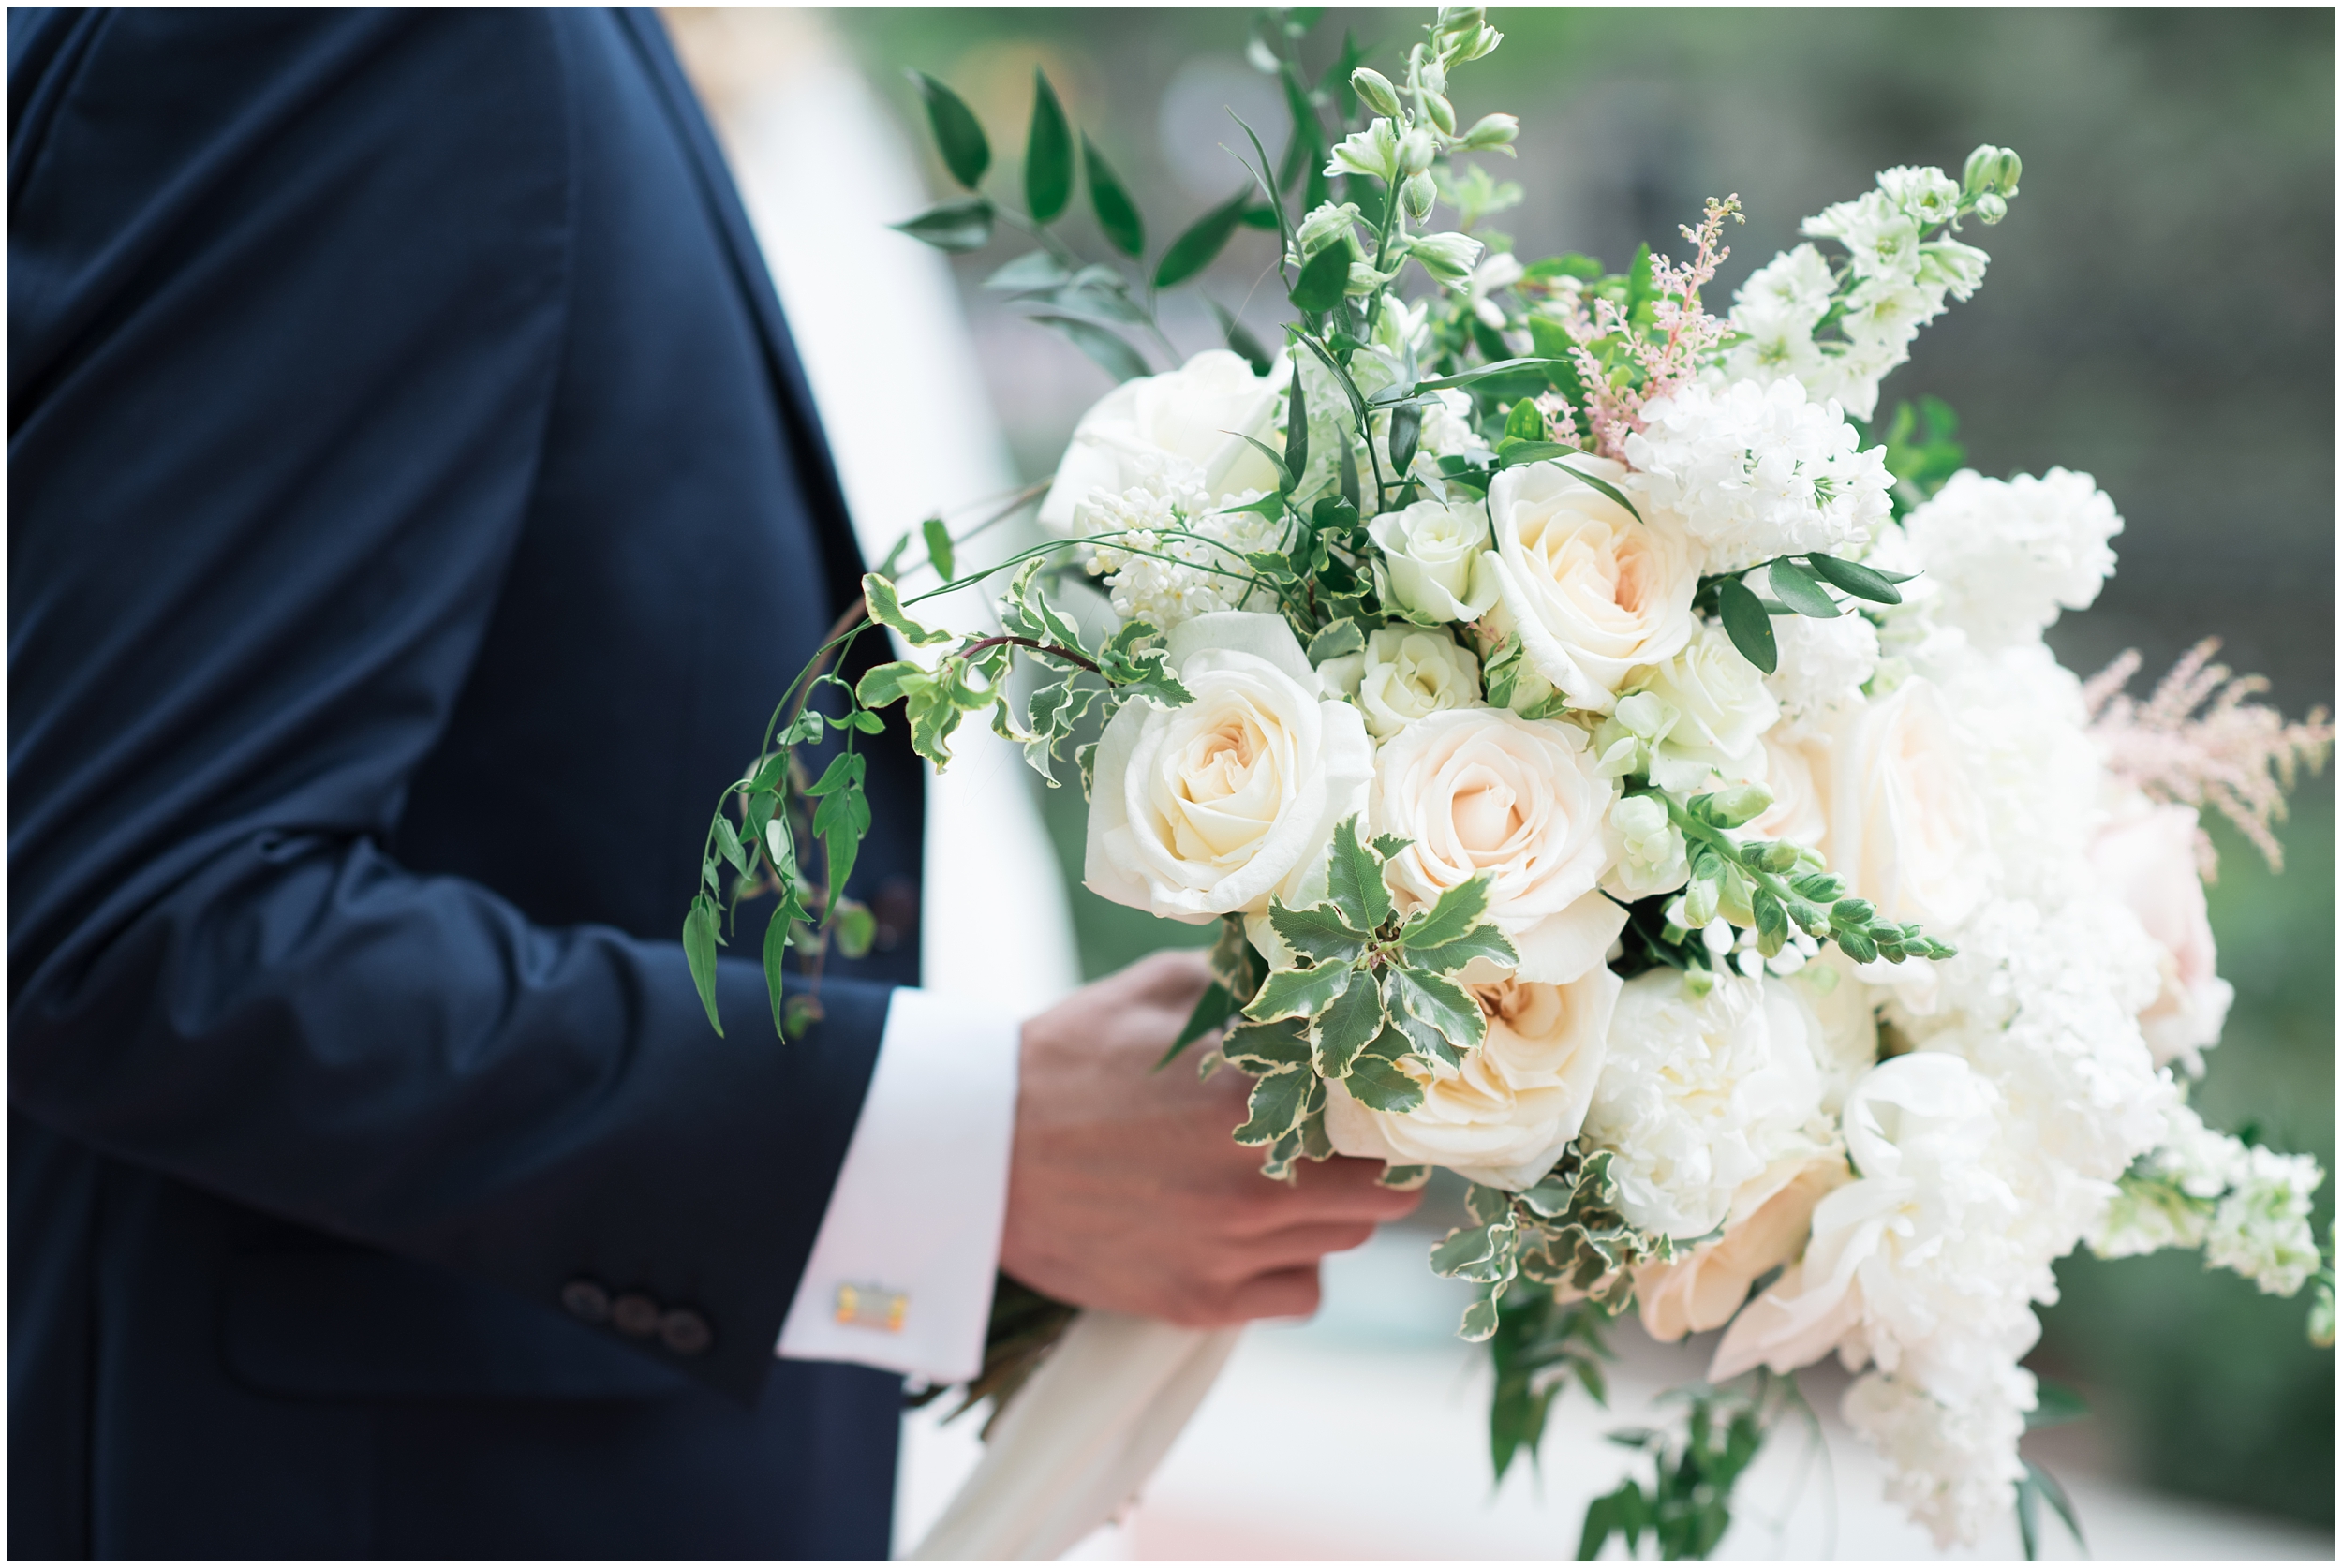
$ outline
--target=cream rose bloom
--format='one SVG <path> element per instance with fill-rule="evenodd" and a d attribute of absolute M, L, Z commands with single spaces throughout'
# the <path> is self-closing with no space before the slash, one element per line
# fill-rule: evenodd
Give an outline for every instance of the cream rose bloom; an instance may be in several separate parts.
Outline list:
<path fill-rule="evenodd" d="M 2110 894 L 2128 908 L 2160 949 L 2160 990 L 2138 1019 L 2157 1066 L 2178 1059 L 2200 1072 L 2199 1051 L 2217 1043 L 2235 992 L 2216 972 L 2216 951 L 2197 857 L 2200 828 L 2197 810 L 2180 805 L 2156 805 L 2133 791 L 2118 806 L 2091 846 L 2089 858 Z"/>
<path fill-rule="evenodd" d="M 1272 895 L 1304 902 L 1303 885 L 1318 877 L 1336 823 L 1364 809 L 1374 760 L 1358 711 L 1328 696 L 1282 616 L 1232 610 L 1201 615 L 1171 630 L 1166 640 L 1171 661 L 1195 701 L 1168 710 L 1142 698 L 1126 702 L 1106 727 L 1097 753 L 1085 865 L 1086 884 L 1108 900 L 1196 924 L 1227 912 L 1264 913 Z"/>
<path fill-rule="evenodd" d="M 1701 569 L 1701 554 L 1678 519 L 1638 500 L 1643 522 L 1556 463 L 1538 463 L 1506 470 L 1494 481 L 1488 498 L 1493 531 L 1501 629 L 1520 637 L 1526 663 L 1577 707 L 1608 713 L 1635 666 L 1665 664 L 1688 643 L 1695 629 L 1691 607 Z M 1632 481 L 1623 465 L 1583 457 L 1576 463 L 1623 490 Z"/>
<path fill-rule="evenodd" d="M 1075 531 L 1075 510 L 1098 491 L 1113 496 L 1146 483 L 1173 492 L 1199 485 L 1207 505 L 1276 487 L 1274 471 L 1260 452 L 1237 437 L 1241 434 L 1277 445 L 1272 426 L 1277 399 L 1289 370 L 1282 362 L 1267 377 L 1257 376 L 1242 357 L 1223 348 L 1199 353 L 1176 371 L 1123 382 L 1085 414 L 1077 424 L 1038 517 L 1044 526 L 1061 535 Z"/>
<path fill-rule="evenodd" d="M 1712 771 L 1727 778 L 1745 776 L 1760 765 L 1760 740 L 1779 718 L 1780 705 L 1758 670 L 1742 656 L 1721 627 L 1702 625 L 1681 653 L 1639 679 L 1639 688 L 1667 704 L 1675 717 L 1652 749 L 1651 777 L 1662 788 L 1681 792 L 1701 789 Z"/>
<path fill-rule="evenodd" d="M 1383 555 L 1374 565 L 1378 592 L 1387 609 L 1420 624 L 1475 621 L 1496 602 L 1498 588 L 1487 519 L 1476 504 L 1452 506 L 1442 500 L 1420 500 L 1398 511 L 1380 513 L 1369 524 L 1370 534 Z"/>
<path fill-rule="evenodd" d="M 1480 703 L 1479 661 L 1445 632 L 1399 624 L 1370 633 L 1363 652 L 1328 658 L 1318 668 L 1326 685 L 1356 702 L 1373 736 L 1386 738 L 1432 713 Z"/>
<path fill-rule="evenodd" d="M 1834 1152 L 1795 1155 L 1778 1161 L 1736 1191 L 1723 1235 L 1669 1263 L 1647 1265 L 1634 1271 L 1635 1291 L 1644 1326 L 1653 1339 L 1665 1342 L 1724 1326 L 1742 1307 L 1754 1281 L 1773 1268 L 1791 1262 L 1805 1249 L 1814 1209 L 1825 1195 L 1853 1177 L 1845 1159 Z"/>
<path fill-rule="evenodd" d="M 1399 1163 L 1441 1165 L 1479 1183 L 1513 1190 L 1526 1188 L 1546 1175 L 1578 1133 L 1602 1065 L 1609 1018 L 1622 984 L 1598 958 L 1590 969 L 1565 985 L 1509 980 L 1471 987 L 1488 1021 L 1487 1037 L 1456 1069 L 1438 1063 L 1408 1070 L 1425 1090 L 1422 1104 L 1404 1114 L 1370 1110 L 1339 1083 L 1328 1083 L 1326 1129 L 1337 1152 Z"/>
<path fill-rule="evenodd" d="M 1412 724 L 1384 744 L 1376 760 L 1369 813 L 1374 830 L 1412 840 L 1386 865 L 1386 877 L 1402 901 L 1422 906 L 1483 872 L 1490 878 L 1489 917 L 1507 935 L 1519 954 L 1519 979 L 1566 984 L 1601 960 L 1624 923 L 1625 910 L 1595 890 L 1609 865 L 1604 821 L 1618 791 L 1614 781 L 1597 777 L 1584 732 L 1560 721 L 1527 721 L 1507 711 L 1482 707 L 1439 712 Z"/>
<path fill-rule="evenodd" d="M 1991 866 L 1987 820 L 1970 775 L 1968 756 L 1934 684 L 1916 677 L 1846 715 L 1832 730 L 1827 808 L 1830 834 L 1823 852 L 1830 867 L 1892 921 L 1923 923 L 1933 935 L 1945 935 L 1975 910 L 1989 890 Z"/>

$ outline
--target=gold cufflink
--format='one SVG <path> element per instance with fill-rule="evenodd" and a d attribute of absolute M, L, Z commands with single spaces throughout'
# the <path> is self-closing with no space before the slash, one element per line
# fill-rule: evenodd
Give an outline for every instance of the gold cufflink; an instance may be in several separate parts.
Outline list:
<path fill-rule="evenodd" d="M 867 1285 L 841 1284 L 837 1289 L 834 1317 L 839 1325 L 874 1329 L 892 1333 L 900 1332 L 907 1311 L 908 1298 L 907 1293 L 892 1292 Z"/>

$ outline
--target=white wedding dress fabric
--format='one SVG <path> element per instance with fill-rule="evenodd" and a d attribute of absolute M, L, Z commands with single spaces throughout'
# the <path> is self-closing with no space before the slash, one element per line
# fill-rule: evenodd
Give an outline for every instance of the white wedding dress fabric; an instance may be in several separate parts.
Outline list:
<path fill-rule="evenodd" d="M 948 265 L 937 254 L 884 227 L 931 201 L 897 128 L 841 49 L 806 10 L 704 11 L 681 20 L 678 41 L 719 125 L 818 405 L 866 558 L 881 559 L 904 531 L 941 509 L 957 523 L 1016 484 Z M 915 1547 L 897 1554 L 916 1561 L 1036 1561 L 1128 1556 L 1110 1525 L 1124 1513 L 1220 1374 L 1239 1331 L 1193 1331 L 1149 1320 L 1094 1311 L 1078 1316 L 1054 1352 L 1001 1414 L 974 1466 Z M 1031 1015 L 1078 985 L 1080 976 L 1059 866 L 1016 749 L 975 719 L 956 733 L 953 764 L 928 783 L 923 899 L 923 987 Z M 989 622 L 989 601 L 974 592 L 921 606 L 920 619 L 965 630 Z M 986 565 L 1013 552 L 1019 536 L 1003 526 L 963 552 L 963 564 Z"/>

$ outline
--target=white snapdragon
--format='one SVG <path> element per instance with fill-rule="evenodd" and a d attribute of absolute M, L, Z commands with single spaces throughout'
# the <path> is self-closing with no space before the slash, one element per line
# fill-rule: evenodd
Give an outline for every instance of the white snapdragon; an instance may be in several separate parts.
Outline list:
<path fill-rule="evenodd" d="M 1719 974 L 1701 997 L 1678 970 L 1660 968 L 1627 981 L 1614 1014 L 1606 1063 L 1583 1132 L 1590 1146 L 1611 1150 L 1621 1213 L 1641 1229 L 1683 1239 L 1701 1236 L 1724 1222 L 1739 1188 L 1786 1156 L 1828 1142 L 1814 1135 L 1823 1085 L 1815 1057 L 1818 1025 L 1801 997 L 1785 982 Z"/>
<path fill-rule="evenodd" d="M 1911 547 L 1938 590 L 1931 611 L 1938 620 L 1963 629 L 1980 647 L 1994 648 L 2034 639 L 2066 609 L 2083 609 L 2092 603 L 2116 561 L 2108 542 L 2124 525 L 2112 504 L 2089 476 L 2053 467 L 2043 477 L 2020 476 L 2005 482 L 1964 469 L 1905 522 Z"/>
<path fill-rule="evenodd" d="M 1891 478 L 1885 469 L 1883 449 L 1859 450 L 1859 437 L 1835 404 L 1810 401 L 1799 381 L 1788 377 L 1765 385 L 1742 379 L 1720 390 L 1698 382 L 1644 406 L 1645 428 L 1626 437 L 1627 461 L 1649 477 L 1652 500 L 1682 517 L 1688 531 L 1705 546 L 1710 572 L 1735 570 L 1779 555 L 1808 553 L 1858 554 L 1890 514 Z"/>

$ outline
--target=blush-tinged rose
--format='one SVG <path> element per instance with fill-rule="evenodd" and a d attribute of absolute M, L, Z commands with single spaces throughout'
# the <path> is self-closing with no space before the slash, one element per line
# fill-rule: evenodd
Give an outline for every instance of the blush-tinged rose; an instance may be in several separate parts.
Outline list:
<path fill-rule="evenodd" d="M 1818 1153 L 1782 1160 L 1736 1192 L 1723 1235 L 1673 1261 L 1644 1265 L 1635 1271 L 1635 1291 L 1644 1326 L 1653 1339 L 1665 1342 L 1724 1326 L 1742 1307 L 1754 1281 L 1773 1268 L 1790 1263 L 1804 1250 L 1815 1207 L 1826 1194 L 1852 1178 L 1844 1158 L 1834 1153 Z"/>
<path fill-rule="evenodd" d="M 1577 707 L 1608 713 L 1635 667 L 1663 664 L 1687 645 L 1695 629 L 1691 607 L 1701 569 L 1701 554 L 1676 517 L 1638 501 L 1642 521 L 1557 463 L 1536 463 L 1504 471 L 1489 491 L 1499 595 L 1498 629 L 1519 636 L 1526 663 Z M 1580 457 L 1572 463 L 1623 490 L 1631 481 L 1623 465 Z"/>
<path fill-rule="evenodd" d="M 1044 526 L 1060 534 L 1075 530 L 1075 510 L 1099 490 L 1113 496 L 1151 481 L 1182 490 L 1199 485 L 1207 504 L 1276 488 L 1276 477 L 1266 458 L 1238 436 L 1251 436 L 1277 447 L 1272 419 L 1286 370 L 1282 364 L 1270 377 L 1257 376 L 1241 357 L 1225 349 L 1198 353 L 1178 370 L 1123 382 L 1085 414 L 1077 424 L 1038 517 Z"/>
<path fill-rule="evenodd" d="M 2197 810 L 2182 805 L 2155 805 L 2136 795 L 2120 806 L 2091 846 L 2090 860 L 2111 894 L 2125 904 L 2160 948 L 2160 988 L 2154 1001 L 2139 1016 L 2140 1027 L 2157 1066 L 2178 1059 L 2197 1066 L 2197 1053 L 2217 1043 L 2235 992 L 2216 972 L 2216 954 L 2197 855 L 2200 828 Z"/>
<path fill-rule="evenodd" d="M 1327 695 L 1286 623 L 1279 615 L 1223 611 L 1199 616 L 1175 629 L 1166 639 L 1172 663 L 1195 701 L 1170 710 L 1140 698 L 1126 703 L 1108 724 L 1098 748 L 1085 865 L 1086 885 L 1108 899 L 1169 918 L 1198 924 L 1223 913 L 1262 913 L 1273 895 L 1298 900 L 1300 885 L 1318 875 L 1336 823 L 1363 810 L 1374 758 L 1357 710 Z"/>
<path fill-rule="evenodd" d="M 1988 824 L 1970 774 L 1970 761 L 1935 686 L 1924 678 L 1914 678 L 1845 716 L 1831 732 L 1827 809 L 1830 835 L 1823 851 L 1831 868 L 1893 922 L 1920 922 L 1941 936 L 1974 911 L 1990 887 Z"/>
<path fill-rule="evenodd" d="M 1411 840 L 1386 865 L 1386 880 L 1403 902 L 1424 906 L 1477 875 L 1489 877 L 1489 917 L 1505 932 L 1519 954 L 1519 979 L 1566 984 L 1600 961 L 1624 923 L 1624 910 L 1596 891 L 1610 859 L 1604 821 L 1618 791 L 1614 781 L 1597 776 L 1583 732 L 1564 722 L 1525 720 L 1505 710 L 1473 708 L 1439 712 L 1412 724 L 1383 745 L 1376 762 L 1370 813 L 1374 831 Z"/>
<path fill-rule="evenodd" d="M 1600 962 L 1567 985 L 1509 981 L 1471 987 L 1489 1024 L 1486 1038 L 1456 1069 L 1439 1063 L 1408 1069 L 1425 1090 L 1422 1104 L 1403 1114 L 1371 1110 L 1337 1083 L 1329 1083 L 1326 1129 L 1337 1152 L 1399 1163 L 1441 1165 L 1479 1183 L 1513 1190 L 1528 1187 L 1546 1175 L 1579 1132 L 1602 1065 L 1609 1019 L 1623 983 Z"/>

